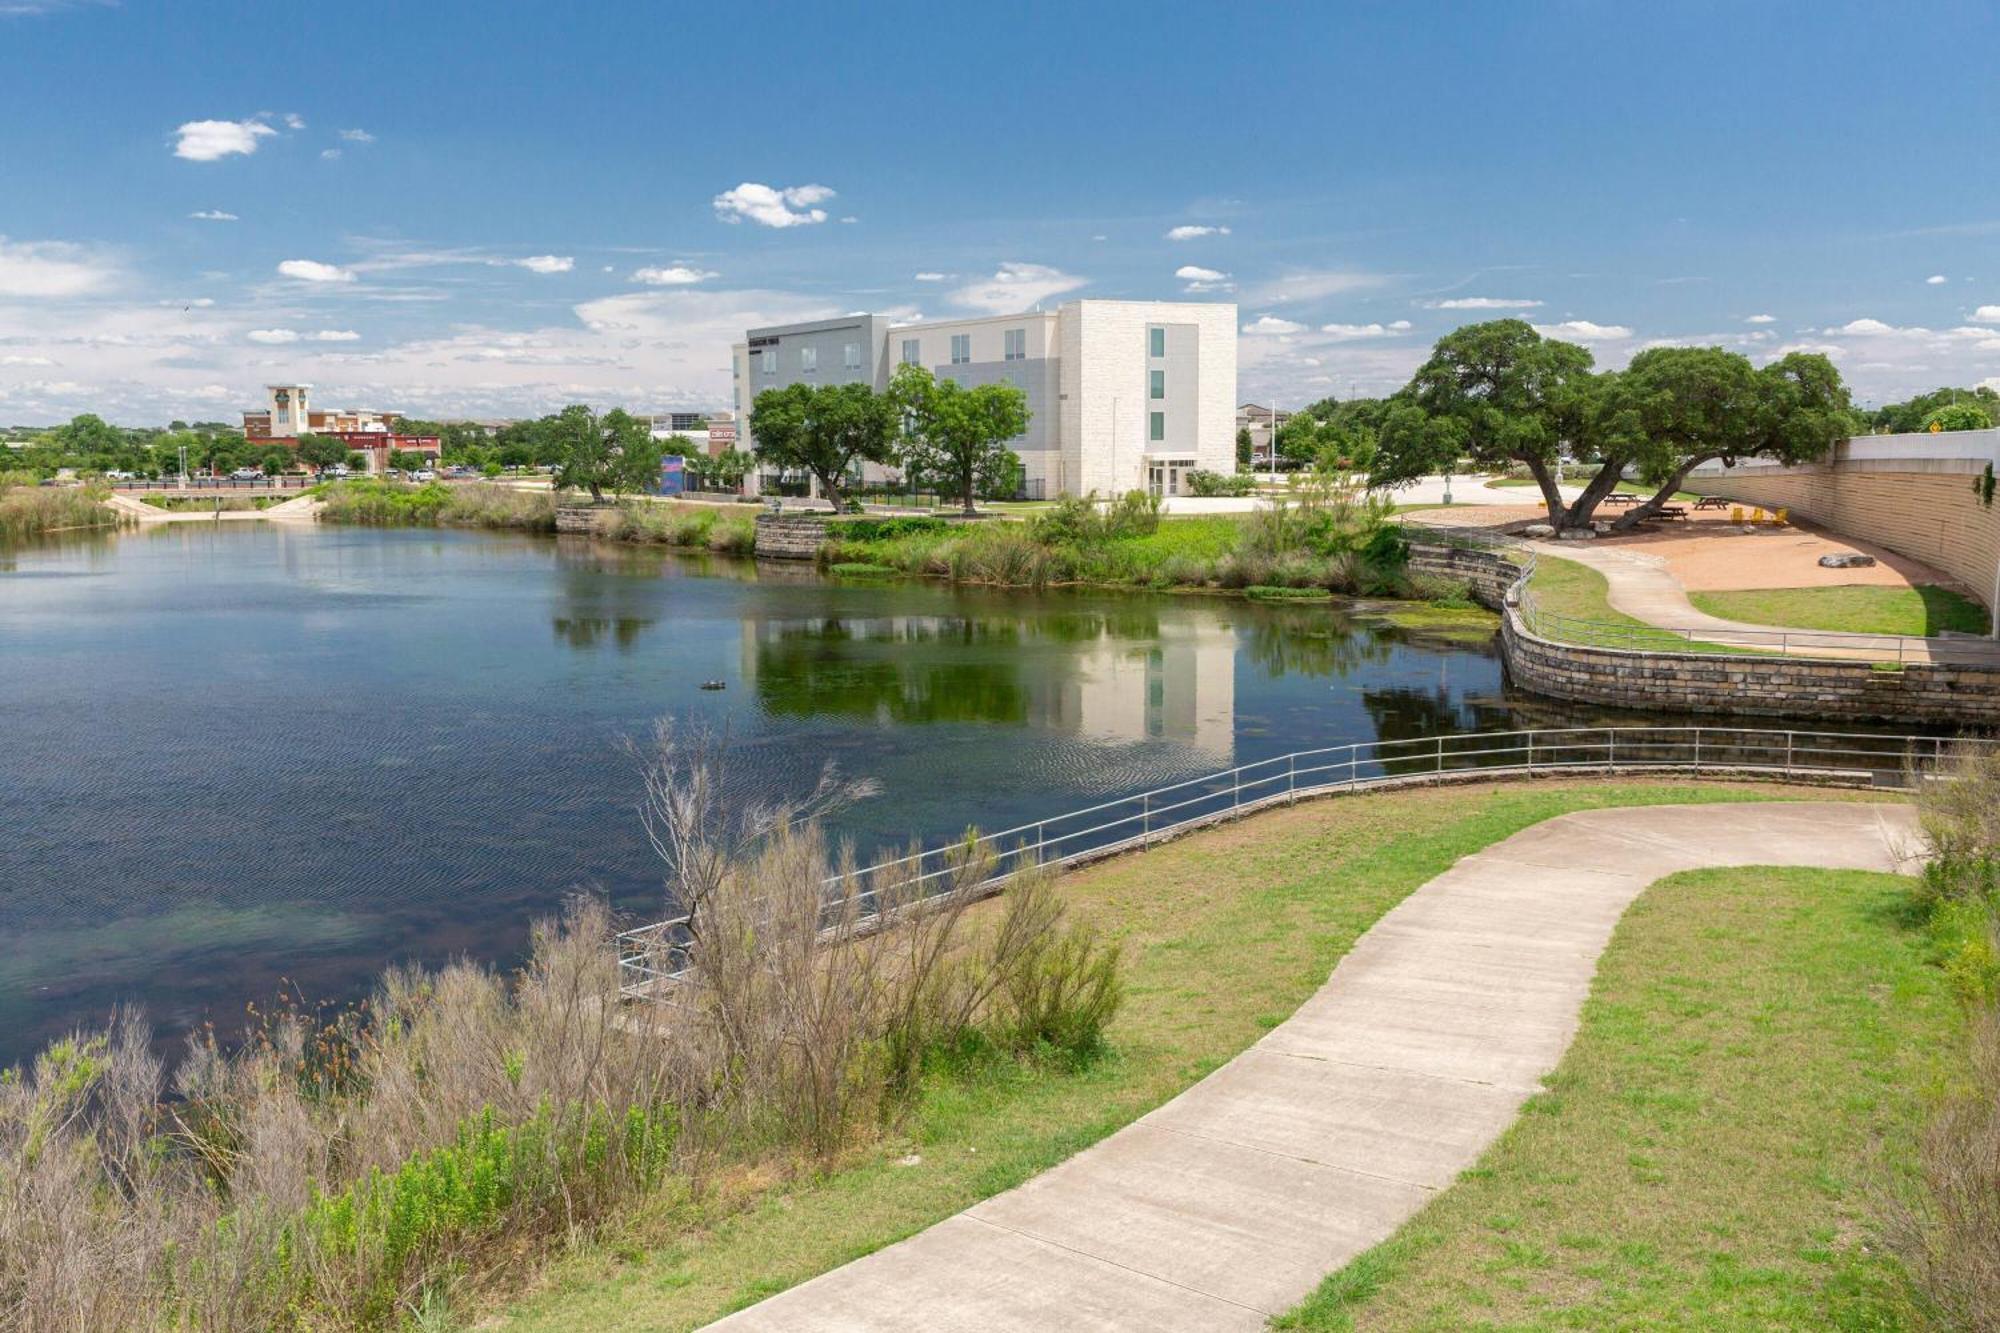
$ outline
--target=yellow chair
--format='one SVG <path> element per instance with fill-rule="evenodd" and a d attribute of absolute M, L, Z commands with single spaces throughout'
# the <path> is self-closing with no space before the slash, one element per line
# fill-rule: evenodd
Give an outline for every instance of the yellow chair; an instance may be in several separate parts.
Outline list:
<path fill-rule="evenodd" d="M 1789 512 L 1788 508 L 1781 508 L 1775 511 L 1774 519 L 1774 523 L 1779 526 L 1787 525 Z"/>
<path fill-rule="evenodd" d="M 1730 520 L 1732 524 L 1741 525 L 1744 519 L 1744 511 L 1743 506 L 1737 505 L 1731 508 L 1731 516 Z"/>

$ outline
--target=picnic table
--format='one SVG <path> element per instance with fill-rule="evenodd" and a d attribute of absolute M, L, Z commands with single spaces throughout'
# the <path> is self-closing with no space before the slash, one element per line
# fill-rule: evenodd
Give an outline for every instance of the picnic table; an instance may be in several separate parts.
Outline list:
<path fill-rule="evenodd" d="M 1688 514 L 1687 508 L 1683 505 L 1669 505 L 1660 505 L 1650 517 L 1654 518 L 1686 521 Z"/>
<path fill-rule="evenodd" d="M 1725 497 L 1709 495 L 1699 498 L 1693 507 L 1697 510 L 1714 509 L 1718 510 L 1730 507 L 1732 501 Z"/>
<path fill-rule="evenodd" d="M 1605 495 L 1600 503 L 1609 504 L 1630 504 L 1637 503 L 1640 498 L 1638 495 L 1628 492 L 1618 492 L 1614 491 Z"/>

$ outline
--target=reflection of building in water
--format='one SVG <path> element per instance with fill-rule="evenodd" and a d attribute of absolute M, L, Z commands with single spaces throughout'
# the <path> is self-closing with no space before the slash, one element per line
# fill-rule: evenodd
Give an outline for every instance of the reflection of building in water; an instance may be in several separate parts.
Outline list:
<path fill-rule="evenodd" d="M 1162 739 L 1192 744 L 1226 765 L 1233 755 L 1236 634 L 1230 626 L 1201 618 L 1160 624 L 1155 644 L 1137 644 L 1105 633 L 1093 644 L 1079 644 L 1070 674 L 1057 687 L 1055 724 L 1066 725 L 1086 735 L 1125 740 Z"/>
<path fill-rule="evenodd" d="M 843 617 L 742 622 L 743 676 L 766 709 L 777 715 L 866 717 L 888 722 L 985 722 L 1022 724 L 1112 741 L 1166 740 L 1193 746 L 1225 764 L 1233 754 L 1236 635 L 1231 625 L 1198 614 L 1172 619 L 1091 613 L 1040 618 L 928 616 Z"/>

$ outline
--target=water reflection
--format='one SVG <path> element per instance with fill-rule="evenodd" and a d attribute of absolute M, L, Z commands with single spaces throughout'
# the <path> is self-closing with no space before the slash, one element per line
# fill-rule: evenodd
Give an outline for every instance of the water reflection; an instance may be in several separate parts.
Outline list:
<path fill-rule="evenodd" d="M 1218 618 L 1177 616 L 1163 621 L 1157 610 L 1124 610 L 1037 616 L 908 615 L 743 622 L 743 672 L 766 712 L 777 717 L 838 717 L 887 724 L 970 722 L 1034 727 L 1112 741 L 1164 739 L 1189 743 L 1224 761 L 1232 751 L 1236 629 Z"/>

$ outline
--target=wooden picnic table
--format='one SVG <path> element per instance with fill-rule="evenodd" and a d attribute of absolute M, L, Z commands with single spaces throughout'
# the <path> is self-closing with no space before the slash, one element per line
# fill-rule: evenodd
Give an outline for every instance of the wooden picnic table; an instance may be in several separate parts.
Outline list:
<path fill-rule="evenodd" d="M 1683 505 L 1669 505 L 1660 505 L 1649 517 L 1685 521 L 1689 515 L 1687 508 Z"/>
<path fill-rule="evenodd" d="M 1605 504 L 1628 504 L 1637 503 L 1640 497 L 1635 494 L 1627 492 L 1618 492 L 1614 491 L 1605 495 L 1601 502 Z"/>
<path fill-rule="evenodd" d="M 1694 505 L 1695 510 L 1716 509 L 1722 509 L 1730 507 L 1733 502 L 1724 496 L 1701 496 Z"/>

